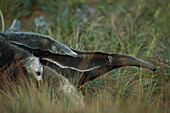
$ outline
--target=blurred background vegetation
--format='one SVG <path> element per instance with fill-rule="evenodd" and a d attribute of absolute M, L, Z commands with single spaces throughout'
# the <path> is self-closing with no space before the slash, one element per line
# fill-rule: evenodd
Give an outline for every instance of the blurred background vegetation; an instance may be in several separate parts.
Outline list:
<path fill-rule="evenodd" d="M 86 51 L 98 51 L 112 53 L 119 53 L 134 56 L 154 64 L 158 70 L 153 73 L 147 70 L 130 67 L 126 67 L 114 70 L 107 74 L 91 82 L 88 82 L 85 86 L 85 90 L 87 105 L 88 112 L 95 112 L 93 111 L 102 112 L 134 112 L 143 111 L 147 110 L 154 113 L 159 112 L 161 113 L 166 112 L 166 113 L 170 112 L 170 34 L 170 0 L 47 0 L 0 0 L 0 9 L 4 19 L 4 24 L 1 15 L 0 25 L 0 29 L 4 26 L 6 31 L 11 26 L 12 22 L 16 18 L 21 21 L 21 30 L 27 32 L 33 32 L 48 35 L 74 49 Z M 106 96 L 108 97 L 103 96 L 103 91 Z M 6 107 L 10 107 L 3 105 Z"/>

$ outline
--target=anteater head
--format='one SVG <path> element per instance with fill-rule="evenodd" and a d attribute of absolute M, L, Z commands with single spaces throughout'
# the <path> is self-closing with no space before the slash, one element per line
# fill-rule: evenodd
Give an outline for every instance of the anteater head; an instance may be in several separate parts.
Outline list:
<path fill-rule="evenodd" d="M 0 37 L 4 37 L 0 39 L 2 39 L 7 41 L 10 42 L 20 45 L 23 45 L 31 49 L 39 49 L 44 51 L 48 51 L 55 54 L 66 55 L 74 57 L 78 57 L 78 54 L 72 51 L 70 48 L 63 44 L 59 42 L 58 42 L 50 37 L 48 36 L 38 34 L 34 33 L 22 32 L 10 32 L 4 33 L 0 32 Z"/>
<path fill-rule="evenodd" d="M 49 41 L 49 45 L 51 45 L 47 48 L 50 48 L 48 49 L 52 51 L 50 52 L 56 53 L 62 55 L 66 55 L 74 57 L 78 57 L 78 54 L 73 51 L 68 47 L 61 43 L 54 40 L 53 41 Z"/>
<path fill-rule="evenodd" d="M 145 68 L 153 71 L 156 71 L 156 67 L 155 66 L 144 61 L 140 59 L 134 57 L 121 54 L 113 54 L 109 56 L 108 55 L 108 60 L 110 64 L 111 65 L 117 67 L 129 66 L 133 66 Z"/>

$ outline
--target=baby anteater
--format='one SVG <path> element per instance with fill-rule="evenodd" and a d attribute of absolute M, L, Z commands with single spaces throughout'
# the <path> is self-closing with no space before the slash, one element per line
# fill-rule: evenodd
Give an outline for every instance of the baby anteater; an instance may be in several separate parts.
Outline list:
<path fill-rule="evenodd" d="M 48 51 L 52 53 L 62 55 L 66 55 L 74 57 L 78 57 L 78 54 L 74 52 L 68 47 L 61 43 L 56 41 L 50 37 L 48 36 L 32 33 L 24 32 L 8 32 L 4 33 L 0 32 L 0 40 L 4 40 L 8 42 L 13 43 L 20 45 L 23 45 L 31 49 L 39 49 L 43 51 Z"/>

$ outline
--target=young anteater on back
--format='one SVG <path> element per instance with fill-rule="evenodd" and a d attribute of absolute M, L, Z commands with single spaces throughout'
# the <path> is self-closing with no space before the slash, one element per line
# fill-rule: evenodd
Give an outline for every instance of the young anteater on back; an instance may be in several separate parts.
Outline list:
<path fill-rule="evenodd" d="M 8 32 L 4 33 L 0 32 L 0 40 L 4 40 L 10 43 L 12 43 L 16 45 L 22 45 L 31 49 L 39 49 L 43 51 L 47 51 L 53 53 L 53 54 L 66 55 L 74 57 L 78 57 L 77 53 L 73 52 L 70 48 L 61 43 L 56 41 L 50 37 L 48 36 L 38 34 L 34 33 L 20 32 Z"/>

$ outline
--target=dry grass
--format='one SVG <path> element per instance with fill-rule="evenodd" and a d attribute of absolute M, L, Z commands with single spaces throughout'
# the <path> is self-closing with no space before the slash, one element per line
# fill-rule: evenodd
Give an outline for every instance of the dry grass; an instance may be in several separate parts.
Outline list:
<path fill-rule="evenodd" d="M 121 0 L 123 1 L 115 0 L 105 0 L 107 1 L 97 0 L 88 1 L 80 0 L 68 0 L 64 1 L 58 0 L 52 0 L 47 3 L 45 0 L 37 0 L 34 2 L 31 0 L 24 0 L 28 2 L 19 2 L 19 0 L 0 0 L 0 8 L 4 17 L 5 25 L 3 28 L 7 29 L 15 17 L 21 20 L 22 30 L 25 31 L 36 32 L 50 36 L 72 48 L 87 51 L 101 51 L 113 53 L 120 53 L 134 56 L 154 64 L 158 70 L 154 73 L 147 70 L 130 67 L 126 67 L 114 70 L 91 82 L 88 82 L 85 86 L 84 92 L 86 105 L 84 110 L 79 111 L 65 98 L 49 94 L 47 85 L 43 89 L 45 90 L 39 91 L 34 85 L 30 85 L 28 89 L 21 88 L 17 86 L 13 86 L 13 91 L 5 92 L 0 94 L 0 112 L 39 112 L 46 112 L 50 113 L 57 112 L 87 112 L 136 113 L 144 112 L 153 113 L 169 113 L 170 99 L 170 44 L 170 20 L 169 22 L 170 14 L 169 12 L 170 8 L 170 4 L 168 0 Z M 43 15 L 45 19 L 50 25 L 45 30 L 40 27 L 35 26 L 34 20 L 39 15 Z M 2 25 L 0 22 L 0 29 Z"/>

